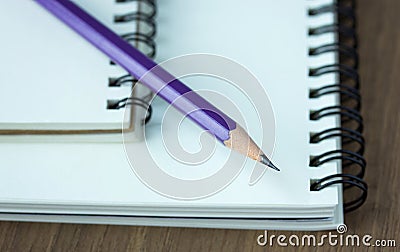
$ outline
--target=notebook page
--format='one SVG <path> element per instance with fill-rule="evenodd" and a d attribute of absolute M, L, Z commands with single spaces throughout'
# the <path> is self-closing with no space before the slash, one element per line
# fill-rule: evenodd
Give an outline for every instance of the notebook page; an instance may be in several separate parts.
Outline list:
<path fill-rule="evenodd" d="M 255 1 L 251 4 L 243 1 L 232 2 L 227 0 L 181 1 L 158 1 L 158 62 L 184 54 L 193 53 L 211 53 L 226 56 L 244 65 L 259 79 L 270 98 L 275 114 L 275 125 L 266 124 L 264 129 L 275 130 L 275 145 L 270 147 L 269 131 L 263 132 L 257 123 L 247 125 L 255 141 L 267 148 L 272 158 L 282 171 L 278 173 L 269 169 L 259 182 L 253 186 L 247 185 L 254 163 L 250 160 L 236 179 L 222 191 L 210 197 L 193 201 L 175 200 L 159 195 L 142 184 L 132 171 L 126 158 L 123 146 L 118 144 L 0 144 L 0 153 L 4 154 L 6 166 L 1 169 L 0 179 L 5 180 L 0 183 L 1 200 L 6 201 L 70 204 L 88 204 L 117 206 L 122 205 L 182 206 L 189 208 L 226 206 L 292 208 L 331 206 L 338 204 L 338 191 L 335 187 L 319 192 L 309 192 L 310 178 L 316 178 L 338 172 L 338 164 L 327 165 L 320 169 L 308 167 L 310 155 L 337 148 L 337 141 L 328 141 L 322 146 L 311 146 L 308 142 L 310 130 L 336 125 L 337 121 L 324 121 L 324 126 L 309 123 L 309 110 L 315 106 L 337 101 L 334 97 L 311 104 L 308 98 L 309 83 L 318 84 L 318 80 L 310 80 L 307 75 L 310 62 L 307 57 L 308 43 L 318 43 L 307 38 L 307 26 L 333 22 L 334 17 L 329 15 L 309 25 L 306 1 Z M 215 170 L 215 164 L 223 163 L 229 151 L 219 144 L 210 160 L 190 171 L 167 155 L 160 142 L 161 121 L 166 103 L 156 100 L 155 118 L 146 130 L 147 143 L 157 163 L 168 173 L 186 178 L 211 175 Z M 248 122 L 257 121 L 254 110 L 240 92 L 210 78 L 199 81 L 194 78 L 187 78 L 186 83 L 198 89 L 225 91 L 230 97 L 244 105 L 242 114 Z M 191 145 L 190 136 L 198 136 L 201 132 L 196 126 L 184 120 L 182 130 L 187 136 L 182 138 L 182 144 L 196 152 L 195 145 Z M 148 167 L 150 163 L 146 158 L 146 143 L 133 144 L 138 165 Z M 230 114 L 234 114 L 225 103 L 219 104 L 216 98 L 215 105 L 220 106 Z M 324 63 L 335 62 L 334 54 L 320 60 Z M 319 38 L 324 41 L 334 41 L 335 37 L 327 35 Z M 329 81 L 335 78 L 331 75 L 322 81 Z M 171 112 L 171 116 L 179 118 L 179 114 Z M 27 186 L 21 188 L 22 183 Z"/>
<path fill-rule="evenodd" d="M 2 58 L 0 84 L 0 129 L 49 130 L 68 130 L 121 129 L 124 111 L 107 109 L 107 101 L 123 99 L 131 94 L 128 86 L 113 88 L 109 88 L 108 81 L 110 77 L 118 77 L 127 73 L 116 66 L 111 66 L 109 59 L 34 1 L 17 0 L 1 2 L 0 28 L 4 37 L 0 43 Z M 113 0 L 91 1 L 74 1 L 112 29 L 121 33 L 127 32 L 129 27 L 131 33 L 136 29 L 134 24 L 115 24 L 113 20 L 115 14 L 133 11 L 137 10 L 137 3 L 118 5 Z"/>

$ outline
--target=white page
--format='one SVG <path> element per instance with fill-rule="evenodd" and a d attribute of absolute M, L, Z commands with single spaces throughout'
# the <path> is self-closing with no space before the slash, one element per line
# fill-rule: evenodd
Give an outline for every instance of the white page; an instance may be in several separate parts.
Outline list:
<path fill-rule="evenodd" d="M 107 110 L 107 100 L 119 100 L 130 95 L 130 87 L 110 88 L 108 82 L 109 77 L 116 77 L 124 75 L 125 71 L 116 66 L 111 66 L 109 59 L 81 37 L 34 1 L 20 0 L 4 1 L 0 4 L 1 13 L 0 18 L 0 26 L 3 36 L 0 42 L 2 61 L 0 69 L 0 129 L 51 130 L 121 129 L 123 114 L 122 110 Z M 126 30 L 127 24 L 122 25 L 114 24 L 114 15 L 122 12 L 121 4 L 117 4 L 112 0 L 87 1 L 75 0 L 81 6 L 112 29 L 116 31 Z M 125 13 L 137 10 L 136 3 L 123 5 Z M 135 25 L 130 22 L 131 32 L 135 31 Z"/>
<path fill-rule="evenodd" d="M 182 1 L 158 1 L 158 61 L 189 53 L 213 53 L 228 57 L 247 67 L 260 81 L 270 97 L 276 118 L 276 141 L 274 151 L 269 150 L 273 161 L 282 169 L 280 173 L 268 170 L 256 185 L 249 187 L 248 183 L 254 162 L 249 160 L 240 175 L 222 191 L 207 198 L 191 201 L 174 200 L 160 195 L 143 185 L 131 170 L 122 145 L 114 144 L 0 144 L 0 150 L 4 164 L 0 171 L 0 197 L 2 201 L 25 202 L 109 205 L 149 205 L 197 207 L 240 206 L 246 208 L 251 206 L 283 208 L 330 206 L 338 204 L 338 188 L 332 187 L 320 192 L 309 192 L 310 178 L 319 178 L 339 171 L 338 164 L 329 164 L 319 168 L 308 168 L 309 156 L 337 148 L 337 141 L 329 141 L 321 146 L 311 146 L 308 142 L 310 130 L 336 126 L 336 120 L 326 120 L 320 125 L 308 121 L 309 111 L 314 106 L 335 103 L 335 98 L 328 98 L 320 104 L 312 103 L 308 98 L 308 88 L 312 81 L 307 77 L 309 64 L 307 53 L 309 40 L 307 33 L 309 22 L 306 1 L 256 1 L 252 4 L 242 1 Z M 160 139 L 160 126 L 161 110 L 156 110 L 154 119 L 147 129 L 147 142 L 154 157 L 164 171 L 186 178 L 212 175 L 217 164 L 223 163 L 230 151 L 218 144 L 210 160 L 190 171 L 167 155 Z M 200 129 L 184 120 L 182 130 L 186 136 L 182 138 L 183 145 L 195 152 L 197 148 L 190 137 L 198 137 Z M 260 126 L 255 123 L 248 125 L 254 140 L 265 147 L 269 145 L 268 132 L 260 132 Z M 151 164 L 146 158 L 146 144 L 140 143 L 132 145 L 137 149 L 135 155 L 140 166 L 147 167 Z M 215 88 L 222 92 L 226 86 L 194 80 L 186 82 L 196 88 Z M 255 116 L 253 111 L 244 101 L 245 120 L 251 122 Z M 241 101 L 240 92 L 228 88 L 229 95 Z M 320 22 L 333 22 L 333 16 L 328 16 Z M 219 104 L 217 99 L 215 104 L 229 110 L 224 103 Z M 323 63 L 332 63 L 334 58 L 330 57 Z M 159 101 L 156 105 L 162 108 L 166 104 Z M 332 37 L 326 37 L 324 41 L 335 41 Z M 325 79 L 335 79 L 333 74 Z M 265 130 L 274 127 L 267 124 Z"/>

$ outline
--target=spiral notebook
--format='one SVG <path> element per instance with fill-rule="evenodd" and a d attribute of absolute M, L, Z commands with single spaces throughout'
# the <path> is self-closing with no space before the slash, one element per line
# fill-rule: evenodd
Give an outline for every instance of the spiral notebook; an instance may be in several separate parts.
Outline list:
<path fill-rule="evenodd" d="M 132 1 L 75 1 L 98 18 L 116 4 L 121 12 L 132 10 L 129 4 L 140 2 L 155 10 L 145 14 L 135 11 L 126 17 L 145 15 L 150 26 L 157 28 L 156 37 L 144 36 L 142 42 L 158 63 L 182 55 L 194 54 L 199 59 L 205 55 L 219 55 L 245 66 L 259 81 L 267 94 L 275 116 L 273 120 L 260 124 L 250 101 L 264 96 L 257 94 L 250 98 L 243 94 L 247 83 L 241 83 L 235 88 L 218 79 L 209 77 L 187 76 L 181 79 L 195 90 L 204 91 L 203 95 L 240 122 L 242 115 L 254 140 L 264 148 L 282 171 L 278 173 L 268 169 L 254 186 L 248 184 L 253 171 L 264 173 L 253 161 L 247 159 L 242 169 L 232 181 L 215 193 L 202 198 L 182 200 L 167 196 L 143 182 L 139 169 L 160 169 L 164 172 L 181 179 L 192 180 L 213 176 L 227 157 L 235 162 L 239 157 L 217 143 L 208 159 L 190 165 L 170 155 L 179 145 L 189 153 L 189 161 L 207 142 L 202 140 L 202 131 L 158 98 L 153 101 L 153 117 L 145 127 L 145 141 L 123 145 L 119 143 L 77 143 L 71 142 L 33 143 L 9 142 L 0 144 L 2 163 L 0 170 L 0 219 L 5 220 L 169 226 L 255 229 L 276 229 L 309 230 L 334 229 L 344 221 L 344 212 L 356 209 L 366 200 L 367 186 L 363 179 L 365 168 L 362 118 L 359 112 L 360 102 L 353 1 L 314 0 L 285 1 L 259 0 L 250 2 L 225 0 L 155 1 L 150 0 Z M 168 136 L 176 130 L 175 121 L 179 121 L 179 142 L 168 149 L 162 136 Z M 264 107 L 259 108 L 261 120 L 269 113 L 266 99 Z M 223 97 L 231 98 L 232 103 L 221 101 Z"/>
<path fill-rule="evenodd" d="M 101 141 L 106 140 L 121 141 L 122 128 L 131 131 L 134 140 L 140 139 L 144 115 L 139 106 L 131 106 L 132 113 L 131 117 L 123 117 L 123 108 L 129 99 L 134 81 L 123 69 L 117 66 L 73 31 L 65 28 L 61 21 L 56 20 L 33 1 L 18 0 L 1 3 L 2 14 L 0 18 L 0 30 L 8 37 L 0 42 L 3 62 L 0 76 L 0 114 L 0 140 L 22 141 L 53 140 L 75 141 L 80 140 Z M 142 35 L 153 36 L 151 28 L 141 18 L 129 15 L 138 11 L 139 5 L 135 2 L 122 4 L 111 1 L 77 1 L 113 30 L 147 53 L 148 49 L 140 41 Z M 133 96 L 141 100 L 134 100 L 140 103 L 146 103 L 145 99 L 146 93 L 144 87 Z"/>

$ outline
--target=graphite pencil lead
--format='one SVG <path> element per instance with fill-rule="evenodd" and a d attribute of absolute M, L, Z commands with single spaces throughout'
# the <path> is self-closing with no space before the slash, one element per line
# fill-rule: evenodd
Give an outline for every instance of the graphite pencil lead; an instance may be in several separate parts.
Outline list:
<path fill-rule="evenodd" d="M 260 157 L 259 162 L 261 162 L 261 163 L 266 165 L 271 168 L 275 170 L 280 171 L 280 169 L 275 166 L 268 158 L 265 154 L 261 154 Z"/>

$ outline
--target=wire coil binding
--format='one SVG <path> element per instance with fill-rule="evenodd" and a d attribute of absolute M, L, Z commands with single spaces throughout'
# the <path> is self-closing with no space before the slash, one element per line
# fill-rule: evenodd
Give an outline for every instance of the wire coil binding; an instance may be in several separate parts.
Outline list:
<path fill-rule="evenodd" d="M 137 29 L 137 31 L 129 33 L 121 34 L 121 37 L 134 46 L 138 48 L 150 58 L 154 58 L 156 54 L 156 45 L 154 39 L 156 31 L 155 17 L 157 13 L 156 3 L 155 0 L 114 0 L 118 3 L 138 2 L 141 7 L 137 11 L 114 16 L 114 23 L 121 23 L 134 22 L 142 29 Z M 114 101 L 108 104 L 108 109 L 120 109 L 130 105 L 136 105 L 147 109 L 147 114 L 144 121 L 146 124 L 150 120 L 152 113 L 152 108 L 145 98 L 141 99 L 132 97 L 129 97 Z M 128 74 L 122 76 L 113 78 L 109 78 L 109 86 L 112 87 L 131 86 L 132 90 L 139 80 Z M 111 60 L 110 64 L 115 64 Z"/>
<path fill-rule="evenodd" d="M 332 106 L 321 108 L 317 110 L 310 111 L 310 120 L 319 120 L 325 117 L 340 116 L 342 126 L 333 128 L 326 129 L 319 132 L 314 132 L 310 134 L 310 144 L 316 144 L 329 139 L 341 137 L 342 149 L 331 150 L 315 156 L 310 157 L 310 166 L 314 167 L 318 167 L 326 163 L 341 160 L 344 173 L 330 175 L 312 182 L 310 188 L 313 191 L 319 191 L 325 188 L 333 185 L 342 184 L 344 192 L 350 189 L 358 189 L 359 193 L 356 197 L 343 203 L 344 211 L 348 212 L 356 209 L 364 203 L 367 197 L 368 187 L 363 179 L 366 167 L 366 162 L 363 156 L 365 145 L 365 141 L 362 135 L 363 127 L 363 119 L 360 113 L 361 105 L 361 98 L 359 90 L 359 85 L 357 43 L 355 9 L 355 0 L 343 0 L 333 4 L 310 9 L 308 11 L 308 16 L 317 16 L 326 13 L 335 13 L 338 21 L 337 23 L 322 26 L 309 29 L 309 36 L 315 36 L 327 33 L 336 33 L 339 37 L 339 42 L 323 45 L 309 49 L 309 56 L 311 57 L 327 53 L 334 52 L 338 54 L 341 63 L 321 66 L 316 68 L 309 69 L 309 76 L 312 77 L 322 76 L 331 73 L 335 73 L 339 75 L 340 83 L 326 85 L 320 88 L 310 90 L 309 99 L 317 99 L 323 96 L 333 94 L 340 94 L 341 105 Z"/>

